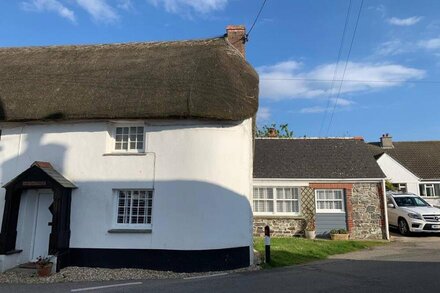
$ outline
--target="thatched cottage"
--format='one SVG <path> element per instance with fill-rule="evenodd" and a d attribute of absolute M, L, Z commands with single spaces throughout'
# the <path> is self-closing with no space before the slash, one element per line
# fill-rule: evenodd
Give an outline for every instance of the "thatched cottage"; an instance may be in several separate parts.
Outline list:
<path fill-rule="evenodd" d="M 32 261 L 41 255 L 54 255 L 57 259 L 57 269 L 72 265 L 94 267 L 129 267 L 184 271 L 197 271 L 229 269 L 247 266 L 252 262 L 252 212 L 249 200 L 252 187 L 253 119 L 258 107 L 258 74 L 244 58 L 244 27 L 229 26 L 225 37 L 201 40 L 166 42 L 40 47 L 0 48 L 0 182 L 2 187 L 0 191 L 0 271 Z"/>

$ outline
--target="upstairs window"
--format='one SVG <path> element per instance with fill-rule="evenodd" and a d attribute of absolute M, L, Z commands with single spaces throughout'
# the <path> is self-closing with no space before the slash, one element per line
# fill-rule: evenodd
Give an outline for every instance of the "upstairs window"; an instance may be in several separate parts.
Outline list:
<path fill-rule="evenodd" d="M 116 190 L 117 196 L 117 212 L 116 223 L 118 226 L 141 227 L 150 226 L 152 217 L 152 206 L 153 190 Z"/>
<path fill-rule="evenodd" d="M 144 152 L 144 148 L 145 144 L 144 139 L 144 126 L 118 126 L 115 128 L 114 139 L 114 151 L 119 152 Z"/>

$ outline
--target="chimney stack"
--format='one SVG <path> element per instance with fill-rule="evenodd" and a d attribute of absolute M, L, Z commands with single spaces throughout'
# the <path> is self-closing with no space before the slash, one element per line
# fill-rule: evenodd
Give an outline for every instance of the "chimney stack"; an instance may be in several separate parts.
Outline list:
<path fill-rule="evenodd" d="M 384 133 L 380 139 L 380 143 L 381 147 L 385 149 L 389 149 L 394 148 L 392 140 L 392 138 L 387 132 L 385 135 Z"/>
<path fill-rule="evenodd" d="M 245 51 L 246 33 L 246 29 L 244 25 L 228 25 L 226 28 L 226 37 L 229 42 L 245 57 Z"/>

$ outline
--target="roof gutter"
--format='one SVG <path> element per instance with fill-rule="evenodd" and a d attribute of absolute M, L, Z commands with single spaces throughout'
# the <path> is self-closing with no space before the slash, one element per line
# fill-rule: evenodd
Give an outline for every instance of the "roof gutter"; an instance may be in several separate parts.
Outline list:
<path fill-rule="evenodd" d="M 252 180 L 269 181 L 315 181 L 313 182 L 321 181 L 337 181 L 335 182 L 341 181 L 345 181 L 343 182 L 350 181 L 363 181 L 370 182 L 372 181 L 377 182 L 377 181 L 381 182 L 385 180 L 385 178 L 345 178 L 341 179 L 333 178 L 255 178 Z"/>

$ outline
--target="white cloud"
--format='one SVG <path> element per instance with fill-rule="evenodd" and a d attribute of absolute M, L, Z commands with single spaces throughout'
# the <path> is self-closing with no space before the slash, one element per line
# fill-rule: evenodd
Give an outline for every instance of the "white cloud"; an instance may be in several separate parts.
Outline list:
<path fill-rule="evenodd" d="M 257 68 L 260 75 L 260 97 L 275 100 L 302 98 L 315 98 L 329 96 L 331 93 L 331 88 L 335 65 L 335 63 L 319 65 L 309 71 L 302 70 L 302 64 L 294 61 L 287 61 L 268 66 L 264 66 Z M 362 92 L 400 86 L 408 79 L 422 79 L 425 75 L 425 71 L 397 64 L 381 63 L 365 63 L 349 62 L 347 68 L 341 90 L 341 94 L 348 93 Z M 342 78 L 344 64 L 340 64 L 339 69 L 336 75 L 336 80 L 341 80 Z M 335 93 L 339 87 L 340 81 L 335 81 L 333 88 L 333 93 Z"/>
<path fill-rule="evenodd" d="M 404 18 L 400 18 L 394 17 L 387 19 L 388 23 L 393 25 L 400 26 L 411 26 L 416 24 L 424 17 L 418 16 L 412 16 L 414 17 Z"/>
<path fill-rule="evenodd" d="M 425 49 L 431 50 L 435 50 L 440 49 L 440 36 L 439 38 L 435 38 L 426 40 L 419 41 L 418 44 L 421 47 Z"/>
<path fill-rule="evenodd" d="M 117 7 L 124 10 L 128 10 L 126 11 L 133 9 L 133 4 L 131 0 L 118 0 L 118 2 Z"/>
<path fill-rule="evenodd" d="M 338 105 L 336 106 L 347 107 L 353 105 L 354 103 L 353 101 L 341 98 L 331 98 L 332 103 Z"/>
<path fill-rule="evenodd" d="M 326 107 L 320 106 L 315 106 L 302 108 L 299 112 L 299 113 L 306 114 L 313 114 L 322 113 L 326 111 L 335 108 L 336 111 L 349 110 L 350 110 L 352 105 L 355 104 L 354 102 L 346 99 L 341 98 L 335 99 L 337 98 L 331 98 L 330 101 L 331 101 L 330 106 L 332 106 L 328 109 Z"/>
<path fill-rule="evenodd" d="M 119 16 L 114 8 L 108 4 L 106 0 L 76 0 L 77 4 L 85 10 L 97 21 L 109 23 L 117 21 L 119 18 Z"/>
<path fill-rule="evenodd" d="M 267 107 L 259 107 L 259 109 L 257 115 L 257 120 L 258 122 L 262 122 L 266 121 L 270 119 L 271 115 L 270 109 Z"/>
<path fill-rule="evenodd" d="M 198 13 L 205 14 L 213 11 L 222 10 L 227 4 L 229 0 L 149 0 L 149 2 L 156 6 L 163 6 L 167 12 L 176 13 L 187 13 L 192 11 Z"/>
<path fill-rule="evenodd" d="M 65 6 L 60 2 L 56 0 L 34 0 L 30 1 L 22 2 L 22 8 L 27 11 L 35 11 L 40 12 L 47 11 L 54 12 L 61 16 L 62 17 L 67 19 L 73 22 L 76 22 L 76 18 L 73 10 L 70 9 Z"/>
<path fill-rule="evenodd" d="M 311 107 L 302 108 L 299 113 L 308 114 L 313 114 L 322 113 L 326 111 L 326 108 L 319 106 L 315 106 Z"/>

